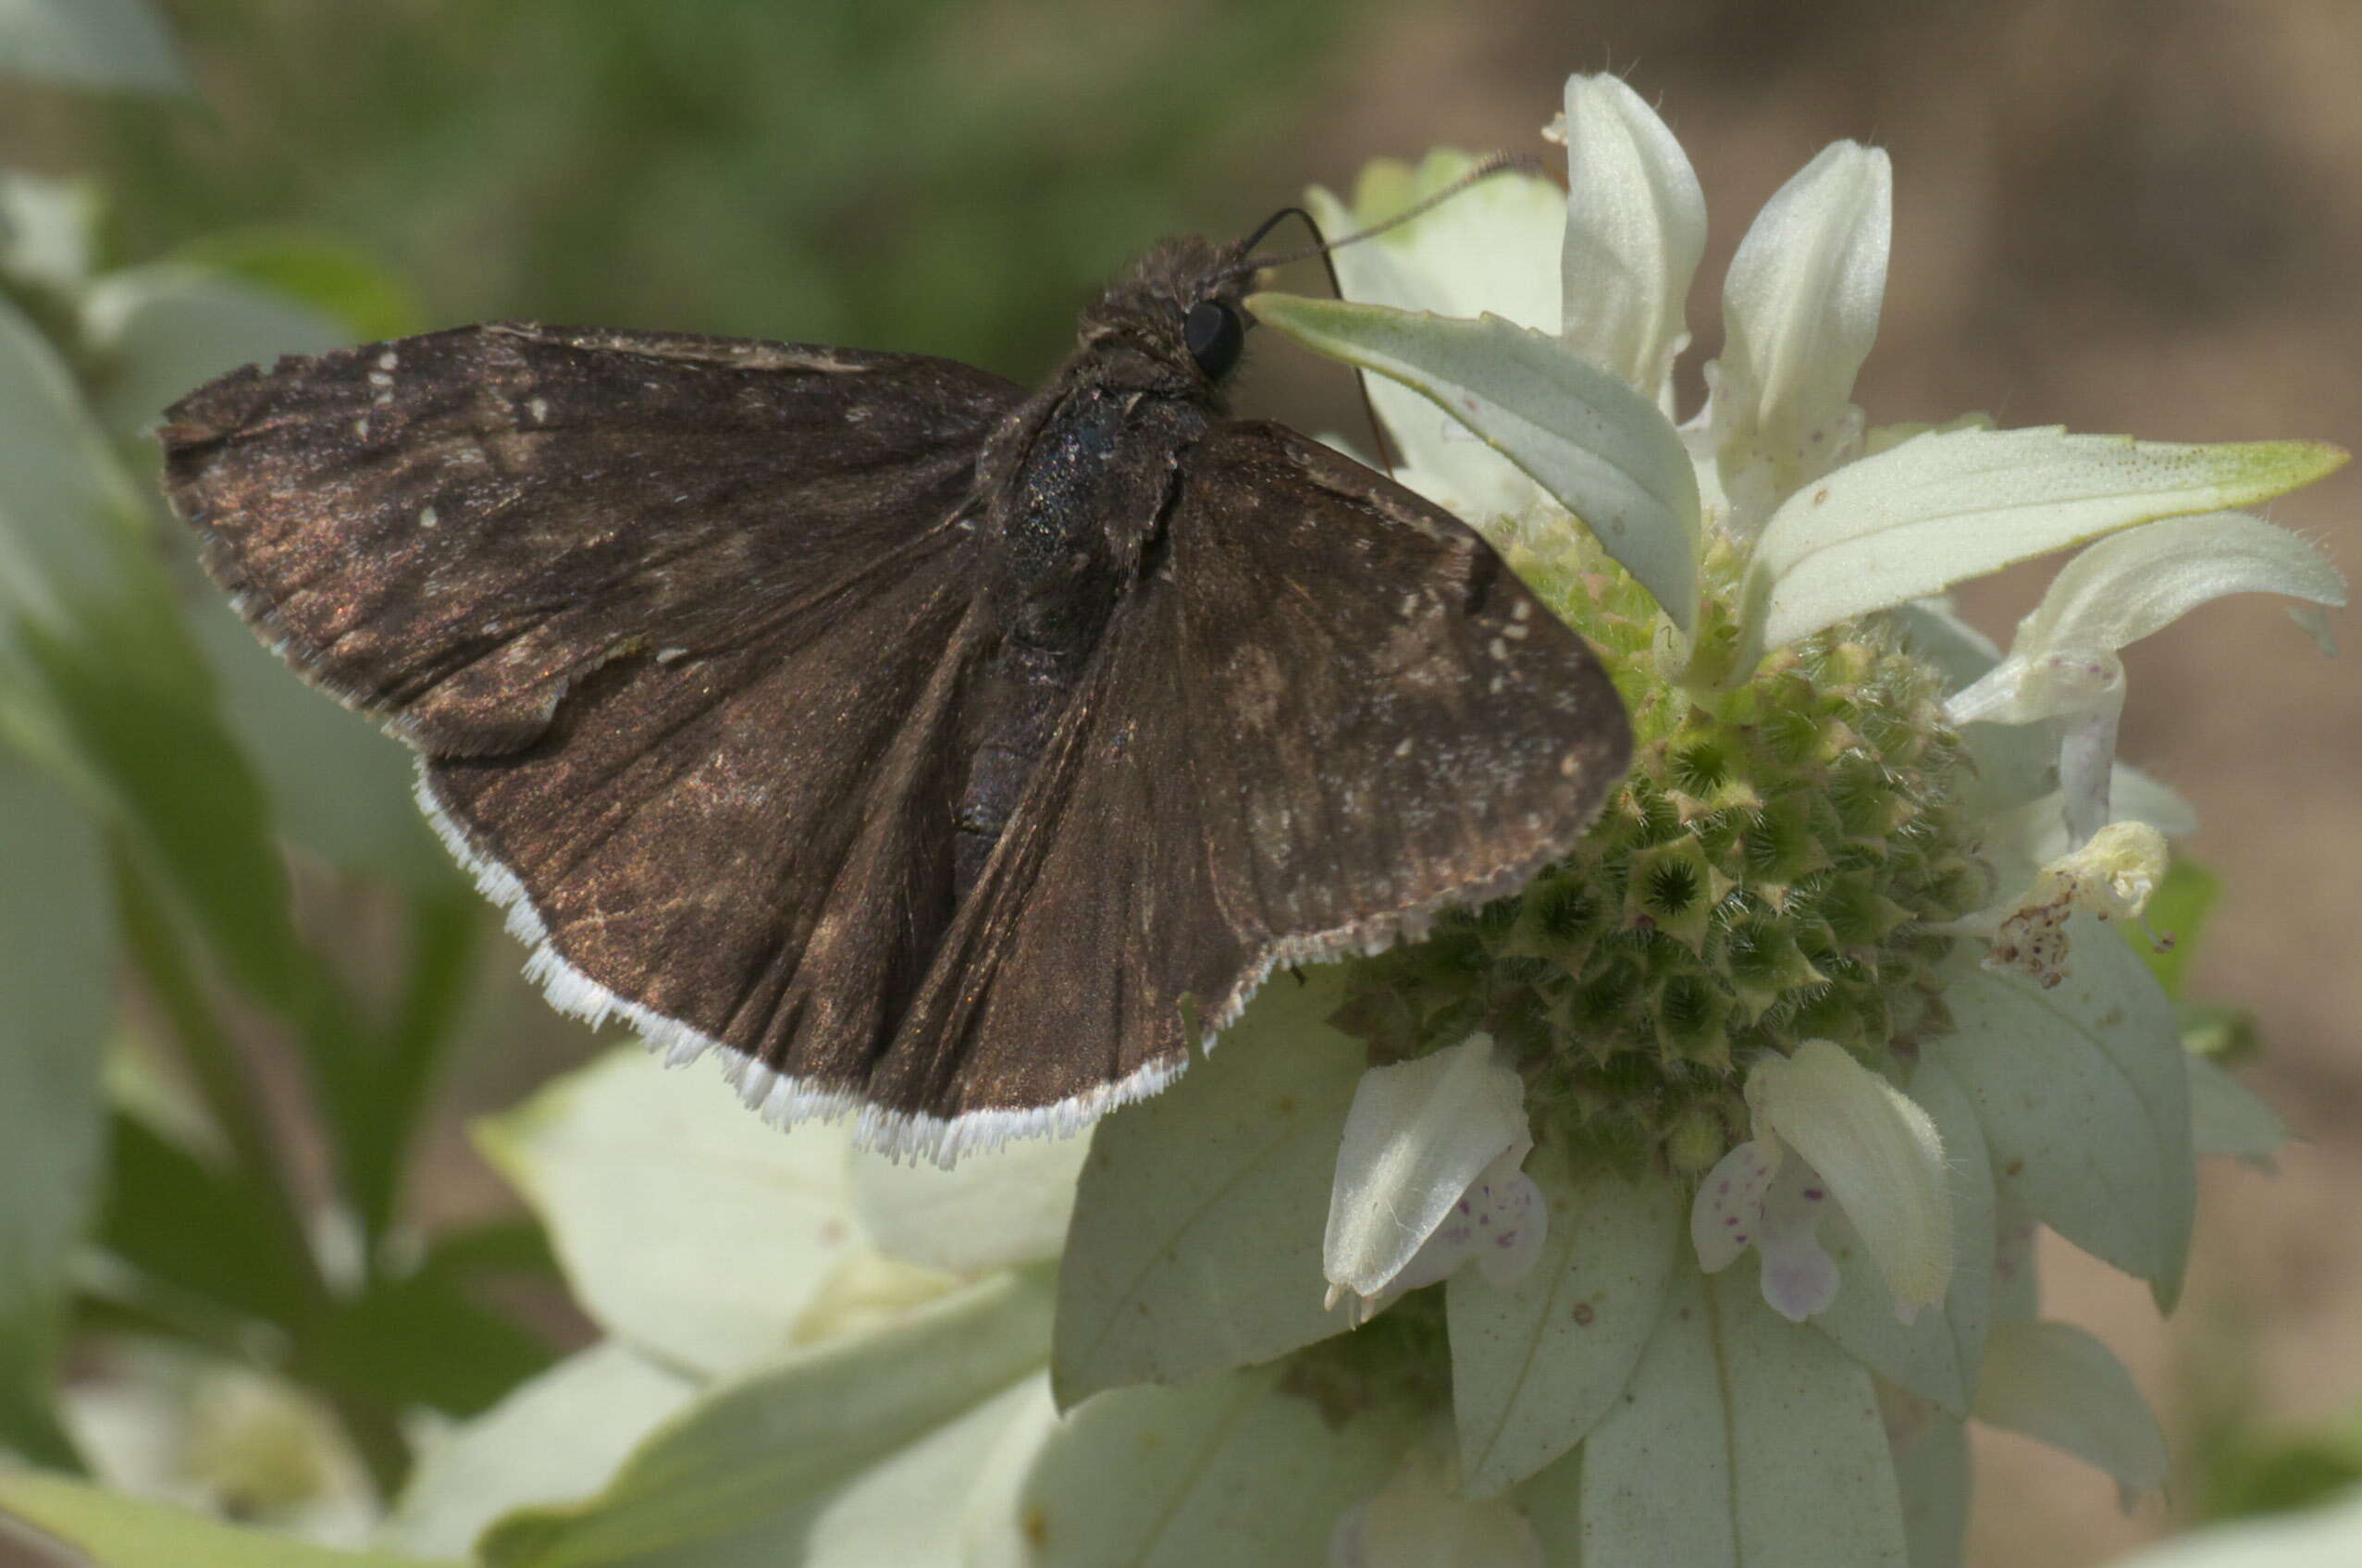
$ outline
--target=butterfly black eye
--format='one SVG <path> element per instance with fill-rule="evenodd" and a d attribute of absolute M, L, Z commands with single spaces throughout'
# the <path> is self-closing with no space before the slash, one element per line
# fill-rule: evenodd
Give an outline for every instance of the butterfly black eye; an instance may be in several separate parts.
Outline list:
<path fill-rule="evenodd" d="M 1236 364 L 1243 345 L 1243 327 L 1235 310 L 1222 302 L 1208 299 L 1191 305 L 1183 323 L 1185 345 L 1196 364 L 1209 378 L 1219 379 Z"/>

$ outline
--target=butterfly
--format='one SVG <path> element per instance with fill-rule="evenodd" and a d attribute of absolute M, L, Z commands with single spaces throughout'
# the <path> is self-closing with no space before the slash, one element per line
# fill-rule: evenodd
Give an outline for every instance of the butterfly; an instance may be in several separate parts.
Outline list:
<path fill-rule="evenodd" d="M 168 497 L 241 613 L 299 673 L 416 748 L 421 807 L 532 952 L 526 969 L 563 1012 L 625 1021 L 676 1062 L 718 1050 L 745 1098 L 775 1121 L 855 1113 L 863 1142 L 942 1160 L 1016 1136 L 1070 1130 L 1169 1081 L 1278 967 L 1370 950 L 1420 934 L 1440 910 L 1507 894 L 1569 848 L 1626 765 L 1630 731 L 1601 664 L 1467 525 L 1390 479 L 1281 425 L 1227 417 L 1223 386 L 1242 356 L 1252 246 L 1179 239 L 1156 246 L 1082 313 L 1077 348 L 1039 391 L 942 358 L 703 337 L 494 322 L 235 371 L 175 403 L 162 428 Z"/>

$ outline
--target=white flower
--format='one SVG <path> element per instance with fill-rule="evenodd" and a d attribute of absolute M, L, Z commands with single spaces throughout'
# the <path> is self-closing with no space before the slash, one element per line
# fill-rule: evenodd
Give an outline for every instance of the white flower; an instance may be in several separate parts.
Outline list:
<path fill-rule="evenodd" d="M 1948 701 L 1946 713 L 1956 725 L 1985 721 L 2020 725 L 2055 719 L 2064 725 L 2059 769 L 2071 846 L 2081 846 L 2108 822 L 2116 727 L 2124 699 L 2124 673 L 2117 650 L 2166 626 L 2206 601 L 2235 592 L 2273 592 L 2318 606 L 2344 605 L 2343 581 L 2316 548 L 2296 535 L 2238 512 L 2216 512 L 2168 519 L 2114 536 L 2085 549 L 2058 574 L 2038 606 L 2021 622 L 2008 656 Z M 2326 627 L 2310 625 L 2327 652 Z"/>
<path fill-rule="evenodd" d="M 1497 1057 L 1491 1038 L 1479 1032 L 1453 1048 L 1363 1074 L 1339 1144 L 1324 1250 L 1329 1307 L 1349 1292 L 1360 1297 L 1365 1319 L 1406 1290 L 1441 1281 L 1473 1259 L 1494 1283 L 1510 1284 L 1523 1278 L 1540 1251 L 1547 1217 L 1539 1191 L 1520 1167 L 1533 1147 L 1523 1110 L 1523 1083 L 1515 1068 Z"/>
<path fill-rule="evenodd" d="M 1982 963 L 1988 969 L 2015 969 L 2048 990 L 2066 979 L 2070 920 L 2080 911 L 2103 920 L 2139 918 L 2168 869 L 2169 854 L 2163 833 L 2146 822 L 2126 820 L 2106 825 L 2083 846 L 2047 864 L 2023 895 L 2004 909 L 1962 924 L 1985 935 L 1990 949 Z"/>
<path fill-rule="evenodd" d="M 1952 1271 L 1951 1210 L 1941 1140 L 1925 1111 L 1830 1042 L 1808 1039 L 1789 1056 L 1759 1063 L 1749 1074 L 1744 1093 L 1754 1121 L 1754 1137 L 1734 1147 L 1701 1181 L 1690 1216 L 1690 1236 L 1701 1266 L 1711 1275 L 1733 1264 L 1751 1247 L 1762 1254 L 1764 1301 L 1794 1322 L 1824 1311 L 1836 1300 L 1837 1266 L 1819 1240 L 1819 1227 L 1831 1201 L 1851 1220 L 1879 1266 L 1903 1322 L 1942 1297 Z"/>

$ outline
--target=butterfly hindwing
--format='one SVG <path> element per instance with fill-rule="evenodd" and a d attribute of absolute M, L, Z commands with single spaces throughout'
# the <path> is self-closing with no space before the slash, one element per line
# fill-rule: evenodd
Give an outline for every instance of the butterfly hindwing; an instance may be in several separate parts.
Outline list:
<path fill-rule="evenodd" d="M 1063 1099 L 1070 1119 L 1151 1091 L 1186 1063 L 1184 998 L 1208 1030 L 1227 1024 L 1275 964 L 1319 959 L 1417 934 L 1436 909 L 1506 892 L 1570 846 L 1624 772 L 1630 742 L 1620 702 L 1598 661 L 1465 525 L 1410 492 L 1281 426 L 1221 424 L 1188 452 L 1152 563 L 1118 610 L 1094 662 L 869 1094 L 878 1105 L 934 1119 L 979 1118 L 984 1126 Z"/>

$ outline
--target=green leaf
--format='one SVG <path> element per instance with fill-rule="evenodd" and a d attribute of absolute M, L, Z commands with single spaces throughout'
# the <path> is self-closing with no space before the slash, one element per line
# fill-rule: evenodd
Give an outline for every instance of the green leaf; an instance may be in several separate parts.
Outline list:
<path fill-rule="evenodd" d="M 2155 976 L 2169 997 L 2182 998 L 2186 973 L 2220 889 L 2219 879 L 2199 865 L 2177 856 L 2143 913 L 2147 927 L 2171 938 L 2171 945 L 2160 948 L 2151 943 L 2138 924 L 2128 922 L 2120 927 L 2121 936 Z"/>
<path fill-rule="evenodd" d="M 291 226 L 266 226 L 210 234 L 175 250 L 173 260 L 227 274 L 337 320 L 350 339 L 377 341 L 420 331 L 424 314 L 414 293 L 397 276 L 361 248 L 329 232 Z"/>
<path fill-rule="evenodd" d="M 327 1315 L 309 1326 L 303 1372 L 313 1377 L 395 1408 L 421 1405 L 460 1418 L 476 1414 L 556 1362 L 557 1352 L 547 1340 L 473 1300 L 453 1281 L 424 1270 L 405 1278 L 376 1283 L 358 1296 L 340 1298 Z"/>
<path fill-rule="evenodd" d="M 95 832 L 61 786 L 0 747 L 0 1445 L 43 1463 L 71 1465 L 74 1455 L 51 1414 L 50 1372 L 63 1336 L 68 1258 L 93 1216 L 103 1160 L 105 1113 L 100 1088 L 101 1042 L 111 1013 L 113 939 L 105 853 Z"/>
<path fill-rule="evenodd" d="M 1582 1439 L 1622 1393 L 1656 1323 L 1668 1275 L 1681 1242 L 1688 1196 L 1670 1181 L 1651 1179 L 1635 1186 L 1606 1171 L 1574 1178 L 1561 1154 L 1544 1145 L 1529 1157 L 1525 1169 L 1544 1193 L 1550 1224 L 1541 1253 L 1526 1279 L 1505 1290 L 1465 1268 L 1446 1285 L 1453 1403 L 1465 1487 L 1472 1496 L 1491 1496 L 1545 1466 Z"/>
<path fill-rule="evenodd" d="M 2195 1203 L 2187 1060 L 2170 1005 L 2143 964 L 2104 924 L 2080 914 L 2070 924 L 2071 976 L 2047 992 L 2014 977 L 1965 969 L 1945 993 L 1956 1031 L 1928 1047 L 1964 1088 L 1975 1108 L 2003 1192 L 2085 1251 L 2150 1281 L 2162 1307 L 2177 1297 Z"/>
<path fill-rule="evenodd" d="M 1815 1568 L 1906 1568 L 1904 1532 L 1892 1458 L 1869 1373 L 1815 1329 L 1786 1322 L 1762 1301 L 1754 1267 L 1731 1267 L 1709 1281 L 1685 1262 L 1676 1266 L 1657 1328 L 1623 1400 L 1584 1441 L 1578 1465 L 1582 1562 L 1683 1564 L 1683 1568 L 1740 1568 L 1741 1564 L 1811 1563 Z"/>
<path fill-rule="evenodd" d="M 1071 1413 L 1044 1448 L 1022 1488 L 1020 1507 L 1034 1550 L 1024 1561 L 1033 1568 L 1296 1568 L 1327 1561 L 1328 1542 L 1342 1512 L 1382 1488 L 1409 1436 L 1399 1424 L 1370 1411 L 1332 1426 L 1312 1402 L 1279 1390 L 1276 1373 L 1257 1370 L 1206 1378 L 1181 1389 L 1130 1388 L 1101 1395 Z"/>
<path fill-rule="evenodd" d="M 1981 1128 L 1966 1093 L 1942 1063 L 1924 1059 L 1911 1081 L 1911 1095 L 1929 1114 L 1940 1134 L 1952 1209 L 1953 1254 L 1943 1299 L 1919 1312 L 1908 1326 L 1898 1320 L 1893 1296 L 1843 1210 L 1824 1219 L 1824 1242 L 1837 1263 L 1840 1285 L 1836 1303 L 1811 1321 L 1872 1370 L 1960 1417 L 1965 1415 L 1974 1390 L 1990 1315 L 1995 1226 L 1994 1179 Z"/>
<path fill-rule="evenodd" d="M 465 1559 L 481 1531 L 500 1516 L 525 1507 L 574 1502 L 599 1490 L 652 1429 L 682 1410 L 697 1395 L 695 1383 L 609 1340 L 570 1358 L 517 1389 L 492 1410 L 432 1439 L 384 1526 L 384 1544 L 424 1556 Z"/>
<path fill-rule="evenodd" d="M 1328 966 L 1272 979 L 1209 1054 L 1159 1095 L 1121 1110 L 1099 1123 L 1082 1176 L 1061 1275 L 1054 1387 L 1064 1408 L 1105 1389 L 1140 1382 L 1172 1382 L 1266 1360 L 1348 1328 L 1347 1314 L 1324 1310 L 1323 1235 L 1341 1136 L 1366 1058 L 1361 1045 L 1327 1022 L 1342 1000 L 1342 968 Z"/>
<path fill-rule="evenodd" d="M 877 1332 L 837 1339 L 717 1387 L 655 1433 L 597 1497 L 575 1505 L 530 1510 L 498 1522 L 483 1538 L 479 1552 L 488 1568 L 580 1568 L 626 1562 L 640 1567 L 792 1564 L 822 1562 L 805 1549 L 847 1485 L 1036 1373 L 1046 1357 L 1051 1310 L 1049 1283 L 1036 1274 L 999 1274 L 912 1312 Z M 948 1498 L 909 1497 L 908 1508 L 945 1509 Z"/>
<path fill-rule="evenodd" d="M 662 1362 L 712 1375 L 771 1360 L 791 1343 L 797 1324 L 836 1265 L 859 1244 L 846 1177 L 847 1137 L 842 1128 L 808 1124 L 784 1134 L 757 1117 L 709 1069 L 669 1071 L 648 1051 L 623 1049 L 546 1088 L 522 1107 L 477 1125 L 477 1141 L 489 1160 L 520 1189 L 545 1223 L 578 1302 L 604 1328 Z"/>
<path fill-rule="evenodd" d="M 2128 1506 L 2134 1496 L 2162 1488 L 2168 1472 L 2168 1454 L 2164 1436 L 2131 1377 L 2111 1351 L 2090 1333 L 2069 1324 L 2040 1320 L 1996 1324 L 1972 1412 L 1978 1420 L 2028 1435 L 2093 1463 L 2116 1477 Z"/>
<path fill-rule="evenodd" d="M 1677 431 L 1651 401 L 1553 337 L 1490 315 L 1471 321 L 1368 305 L 1262 292 L 1248 302 L 1259 318 L 1310 348 L 1399 381 L 1427 397 L 1533 477 L 1586 524 L 1603 548 L 1653 595 L 1671 620 L 1686 631 L 1696 615 L 1701 518 L 1694 468 Z"/>
<path fill-rule="evenodd" d="M 0 1510 L 59 1542 L 76 1549 L 102 1568 L 418 1568 L 425 1560 L 377 1552 L 352 1552 L 314 1545 L 283 1536 L 239 1528 L 180 1508 L 112 1493 L 92 1486 L 31 1471 L 0 1472 Z"/>
<path fill-rule="evenodd" d="M 434 837 L 413 797 L 415 756 L 408 747 L 293 675 L 218 595 L 207 594 L 190 606 L 190 634 L 217 684 L 222 720 L 260 774 L 278 831 L 289 842 L 341 869 L 384 879 L 414 892 L 436 893 L 460 885 L 454 861 Z"/>
<path fill-rule="evenodd" d="M 1732 673 L 1742 679 L 1764 653 L 1842 620 L 1907 602 L 2013 563 L 2158 518 L 2245 505 L 2309 484 L 2344 463 L 2345 453 L 2329 445 L 2296 441 L 2206 445 L 2141 442 L 2126 437 L 2075 435 L 2051 428 L 1931 432 L 1805 485 L 1778 507 L 1757 542 L 1740 588 L 1745 633 Z"/>
<path fill-rule="evenodd" d="M 93 282 L 81 296 L 81 314 L 86 344 L 99 358 L 94 380 L 96 410 L 108 430 L 124 438 L 142 436 L 161 418 L 165 407 L 203 382 L 246 364 L 290 353 L 315 353 L 337 346 L 347 339 L 342 324 L 291 300 L 204 268 L 167 263 L 113 272 Z"/>
<path fill-rule="evenodd" d="M 147 0 L 13 0 L 0 8 L 0 70 L 91 87 L 180 94 L 190 89 L 162 17 Z"/>
<path fill-rule="evenodd" d="M 307 1314 L 311 1298 L 301 1263 L 290 1256 L 286 1236 L 271 1221 L 265 1199 L 243 1175 L 197 1157 L 133 1117 L 117 1114 L 113 1123 L 107 1191 L 97 1240 L 148 1284 L 279 1326 L 294 1325 Z"/>

